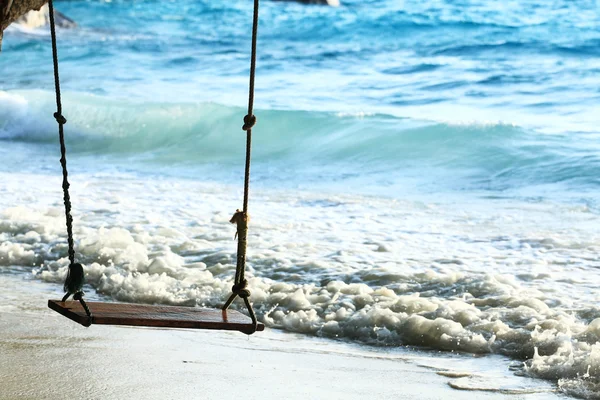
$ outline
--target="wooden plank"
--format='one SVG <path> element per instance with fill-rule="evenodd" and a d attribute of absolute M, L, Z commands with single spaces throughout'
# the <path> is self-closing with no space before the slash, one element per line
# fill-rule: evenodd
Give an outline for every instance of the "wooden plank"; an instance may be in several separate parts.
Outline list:
<path fill-rule="evenodd" d="M 217 309 L 213 309 L 173 306 L 162 306 L 138 304 L 114 303 L 86 302 L 92 314 L 92 324 L 105 325 L 115 325 L 197 329 L 234 330 L 249 334 L 253 328 L 251 319 L 242 313 L 232 310 L 224 311 Z M 79 302 L 75 301 L 62 302 L 58 300 L 48 300 L 48 307 L 68 318 L 82 325 L 87 326 L 89 321 L 84 309 Z M 259 323 L 256 331 L 264 331 L 264 324 Z"/>

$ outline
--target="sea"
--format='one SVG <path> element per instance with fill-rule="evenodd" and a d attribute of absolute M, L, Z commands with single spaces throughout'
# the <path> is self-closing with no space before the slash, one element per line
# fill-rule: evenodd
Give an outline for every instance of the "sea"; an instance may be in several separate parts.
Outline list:
<path fill-rule="evenodd" d="M 369 347 L 408 348 L 457 354 L 461 357 L 502 357 L 512 362 L 511 373 L 551 382 L 559 393 L 584 398 L 600 397 L 600 1 L 596 0 L 343 0 L 339 7 L 262 0 L 260 8 L 249 212 L 248 267 L 249 289 L 259 320 L 272 329 Z M 108 301 L 218 307 L 230 293 L 235 266 L 235 228 L 228 220 L 242 206 L 246 133 L 241 129 L 247 109 L 253 3 L 247 0 L 108 0 L 55 1 L 55 8 L 76 22 L 78 27 L 57 29 L 67 154 L 73 209 L 76 259 L 86 265 L 86 297 Z M 33 29 L 14 25 L 5 32 L 0 62 L 0 273 L 30 277 L 55 287 L 59 298 L 68 265 L 55 101 L 49 28 Z"/>

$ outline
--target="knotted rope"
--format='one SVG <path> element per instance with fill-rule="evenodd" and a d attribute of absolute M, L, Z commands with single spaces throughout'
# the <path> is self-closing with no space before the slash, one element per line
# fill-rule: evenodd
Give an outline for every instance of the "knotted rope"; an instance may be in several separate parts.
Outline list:
<path fill-rule="evenodd" d="M 61 157 L 60 161 L 62 169 L 63 180 L 62 184 L 67 233 L 68 247 L 68 256 L 70 261 L 68 278 L 75 263 L 75 258 L 74 243 L 72 229 L 71 200 L 70 200 L 67 164 L 65 140 L 64 139 L 64 126 L 67 122 L 66 118 L 62 115 L 62 107 L 60 87 L 60 83 L 56 34 L 54 15 L 53 0 L 48 0 L 53 60 L 53 64 L 55 88 L 57 111 L 53 114 L 58 124 Z M 83 292 L 79 291 L 74 293 L 74 299 L 79 301 L 82 305 L 88 317 L 90 324 L 92 320 L 92 315 L 83 298 Z M 66 301 L 70 294 L 68 291 L 62 301 Z"/>
<path fill-rule="evenodd" d="M 250 292 L 247 288 L 247 282 L 245 276 L 247 241 L 248 223 L 249 219 L 248 214 L 249 183 L 250 177 L 251 147 L 252 133 L 252 129 L 256 122 L 256 118 L 253 113 L 254 93 L 258 24 L 259 0 L 254 0 L 251 58 L 249 89 L 248 112 L 244 119 L 244 124 L 242 128 L 246 133 L 246 152 L 245 167 L 244 188 L 243 211 L 238 209 L 229 222 L 237 224 L 236 236 L 238 240 L 236 272 L 234 284 L 232 288 L 232 293 L 223 307 L 226 311 L 237 296 L 241 297 L 244 301 L 247 308 L 253 324 L 253 331 L 249 333 L 254 333 L 257 328 L 257 319 L 252 306 L 249 301 Z"/>

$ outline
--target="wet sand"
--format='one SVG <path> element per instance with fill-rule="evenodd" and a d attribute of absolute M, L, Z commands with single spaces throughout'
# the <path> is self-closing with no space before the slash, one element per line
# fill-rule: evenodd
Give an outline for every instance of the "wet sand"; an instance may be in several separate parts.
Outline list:
<path fill-rule="evenodd" d="M 239 333 L 210 331 L 171 330 L 99 326 L 84 328 L 45 308 L 47 299 L 60 297 L 60 288 L 25 278 L 21 275 L 0 273 L 0 399 L 185 399 L 452 399 L 549 399 L 566 397 L 555 393 L 555 387 L 547 382 L 514 376 L 508 369 L 510 361 L 497 356 L 477 357 L 401 349 L 380 349 L 270 330 L 250 336 Z"/>

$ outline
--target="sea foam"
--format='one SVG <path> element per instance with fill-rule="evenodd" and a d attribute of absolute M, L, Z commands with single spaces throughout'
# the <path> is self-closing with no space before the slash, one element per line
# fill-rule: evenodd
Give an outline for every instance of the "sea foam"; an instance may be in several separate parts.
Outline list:
<path fill-rule="evenodd" d="M 253 197 L 247 272 L 252 301 L 260 320 L 271 328 L 380 346 L 423 346 L 436 349 L 477 354 L 498 353 L 523 361 L 522 373 L 559 381 L 565 391 L 596 384 L 600 363 L 596 358 L 600 312 L 590 299 L 588 290 L 598 278 L 595 269 L 585 266 L 597 259 L 600 236 L 585 228 L 574 229 L 550 217 L 559 209 L 575 219 L 598 219 L 585 209 L 557 204 L 505 202 L 498 200 L 494 210 L 481 203 L 465 208 L 452 204 L 403 201 L 354 195 L 329 195 L 292 191 L 263 189 Z M 147 180 L 133 176 L 72 175 L 73 182 L 86 182 L 85 187 L 73 184 L 73 194 L 77 259 L 85 264 L 88 297 L 112 301 L 219 307 L 231 290 L 235 261 L 234 227 L 228 222 L 229 212 L 236 209 L 237 195 L 229 186 L 181 180 Z M 28 206 L 6 207 L 2 213 L 0 267 L 33 269 L 35 277 L 55 285 L 58 298 L 68 265 L 58 177 L 26 176 L 40 193 L 55 192 L 55 201 L 34 197 Z M 16 201 L 18 194 L 10 194 L 1 199 L 5 205 Z M 4 175 L 3 182 L 22 179 L 18 174 Z M 195 201 L 195 193 L 208 193 L 201 201 Z"/>

